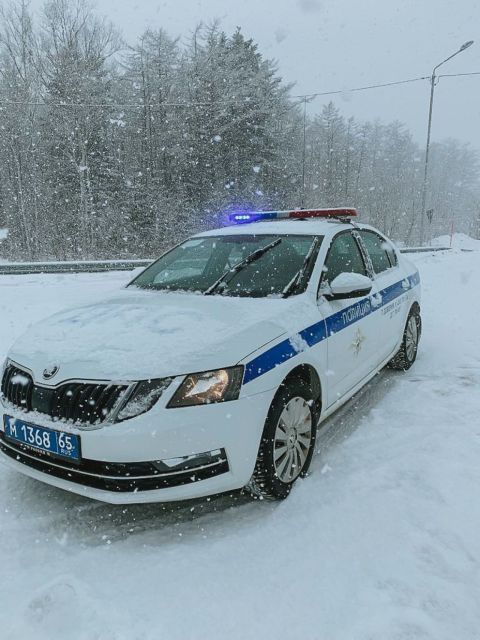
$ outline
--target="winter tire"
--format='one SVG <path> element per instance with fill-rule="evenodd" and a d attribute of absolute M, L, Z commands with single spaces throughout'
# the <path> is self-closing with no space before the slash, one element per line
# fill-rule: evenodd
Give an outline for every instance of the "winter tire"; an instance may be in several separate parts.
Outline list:
<path fill-rule="evenodd" d="M 291 488 L 298 477 L 306 475 L 313 455 L 318 417 L 317 405 L 307 384 L 302 379 L 295 379 L 281 386 L 272 403 L 266 420 L 254 473 L 248 488 L 255 496 L 273 499 L 284 499 L 289 495 Z"/>
<path fill-rule="evenodd" d="M 392 360 L 390 361 L 388 366 L 393 369 L 405 371 L 409 369 L 416 360 L 422 325 L 419 306 L 415 304 L 410 311 L 404 331 L 401 345 L 399 350 Z"/>

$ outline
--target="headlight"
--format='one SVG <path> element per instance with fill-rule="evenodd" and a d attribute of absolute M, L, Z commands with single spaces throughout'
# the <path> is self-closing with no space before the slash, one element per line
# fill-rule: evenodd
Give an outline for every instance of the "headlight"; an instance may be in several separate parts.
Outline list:
<path fill-rule="evenodd" d="M 177 390 L 167 406 L 167 408 L 181 407 L 214 403 L 234 400 L 238 398 L 243 377 L 243 365 L 234 367 L 187 375 L 183 382 Z"/>
<path fill-rule="evenodd" d="M 163 393 L 171 383 L 172 378 L 165 378 L 163 379 L 155 379 L 138 382 L 132 393 L 127 400 L 122 406 L 115 418 L 115 422 L 119 422 L 142 414 L 150 410 L 159 399 Z"/>

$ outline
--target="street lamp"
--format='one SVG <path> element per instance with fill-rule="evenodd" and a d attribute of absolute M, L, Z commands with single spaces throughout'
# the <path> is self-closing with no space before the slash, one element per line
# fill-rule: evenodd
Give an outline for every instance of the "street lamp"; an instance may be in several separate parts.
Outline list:
<path fill-rule="evenodd" d="M 431 87 L 430 98 L 427 138 L 425 154 L 424 177 L 422 191 L 421 216 L 420 223 L 420 244 L 424 245 L 425 231 L 426 201 L 428 182 L 428 167 L 431 129 L 433 104 L 436 75 L 436 70 L 442 65 L 474 44 L 473 40 L 466 42 L 454 53 L 434 67 L 430 80 Z"/>

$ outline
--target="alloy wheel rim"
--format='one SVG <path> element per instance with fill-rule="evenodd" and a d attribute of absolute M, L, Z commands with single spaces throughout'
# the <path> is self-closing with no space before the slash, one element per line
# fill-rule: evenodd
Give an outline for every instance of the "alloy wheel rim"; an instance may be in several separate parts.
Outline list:
<path fill-rule="evenodd" d="M 417 347 L 418 337 L 418 330 L 416 318 L 413 316 L 411 316 L 407 324 L 405 346 L 406 344 L 406 354 L 410 362 L 414 359 Z"/>
<path fill-rule="evenodd" d="M 311 445 L 313 424 L 311 410 L 306 400 L 301 397 L 293 397 L 285 406 L 279 418 L 275 433 L 273 451 L 275 474 L 283 483 L 290 483 L 298 477 L 305 466 Z"/>

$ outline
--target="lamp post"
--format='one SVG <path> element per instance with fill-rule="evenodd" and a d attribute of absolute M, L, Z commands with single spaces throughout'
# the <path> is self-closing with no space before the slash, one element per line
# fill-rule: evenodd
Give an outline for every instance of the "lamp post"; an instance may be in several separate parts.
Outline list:
<path fill-rule="evenodd" d="M 426 198 L 428 185 L 428 167 L 432 117 L 433 104 L 436 74 L 437 69 L 442 65 L 471 46 L 475 42 L 472 40 L 466 42 L 454 53 L 434 67 L 430 80 L 431 87 L 429 108 L 428 125 L 426 146 L 425 155 L 424 176 L 422 188 L 421 213 L 420 226 L 420 244 L 423 245 L 425 237 Z"/>

